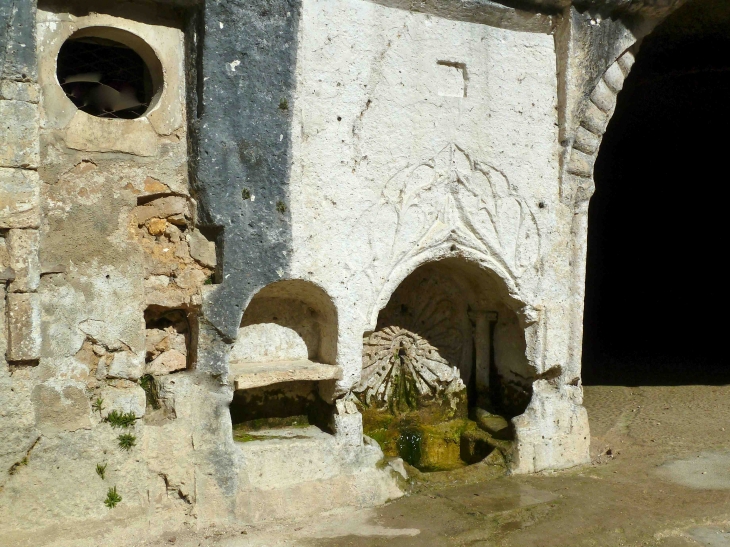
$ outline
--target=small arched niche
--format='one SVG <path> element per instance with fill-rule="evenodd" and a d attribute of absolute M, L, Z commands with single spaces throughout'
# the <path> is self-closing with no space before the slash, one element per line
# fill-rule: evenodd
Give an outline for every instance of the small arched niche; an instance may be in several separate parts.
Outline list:
<path fill-rule="evenodd" d="M 254 296 L 244 313 L 236 341 L 232 349 L 231 360 L 240 363 L 291 361 L 309 361 L 316 363 L 335 365 L 337 354 L 337 312 L 332 300 L 320 287 L 304 280 L 287 280 L 274 283 L 265 287 Z"/>
<path fill-rule="evenodd" d="M 365 432 L 379 440 L 386 454 L 398 455 L 423 470 L 447 469 L 479 461 L 498 449 L 505 454 L 512 432 L 508 419 L 524 412 L 531 396 L 531 381 L 535 372 L 527 360 L 525 335 L 517 313 L 521 304 L 509 296 L 506 286 L 496 274 L 462 258 L 449 258 L 420 266 L 400 284 L 379 314 L 376 329 L 364 337 L 363 370 L 361 382 L 354 391 L 363 412 Z"/>
<path fill-rule="evenodd" d="M 282 435 L 282 429 L 296 427 L 299 436 L 307 425 L 327 430 L 332 407 L 319 396 L 324 384 L 328 385 L 342 377 L 341 368 L 336 365 L 337 353 L 337 312 L 333 302 L 323 289 L 312 283 L 301 280 L 286 280 L 273 283 L 260 290 L 253 298 L 246 309 L 229 357 L 229 366 L 235 392 L 230 408 L 235 441 L 266 440 L 268 430 L 276 429 L 278 437 Z"/>

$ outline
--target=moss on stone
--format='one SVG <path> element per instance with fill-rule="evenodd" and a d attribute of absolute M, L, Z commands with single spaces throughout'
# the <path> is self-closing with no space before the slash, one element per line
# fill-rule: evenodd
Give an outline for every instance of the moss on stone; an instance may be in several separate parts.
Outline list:
<path fill-rule="evenodd" d="M 145 392 L 147 405 L 156 411 L 161 408 L 158 388 L 154 378 L 152 375 L 147 374 L 140 378 L 139 383 L 142 388 Z"/>
<path fill-rule="evenodd" d="M 467 418 L 466 395 L 458 393 L 454 396 L 405 412 L 392 412 L 388 409 L 381 410 L 361 405 L 364 433 L 379 443 L 386 457 L 400 457 L 409 464 L 422 471 L 438 471 L 451 470 L 480 461 L 497 448 L 504 454 L 509 453 L 511 446 L 510 441 L 495 438 L 487 432 L 481 431 L 475 422 Z M 453 404 L 443 404 L 448 401 L 455 401 Z"/>

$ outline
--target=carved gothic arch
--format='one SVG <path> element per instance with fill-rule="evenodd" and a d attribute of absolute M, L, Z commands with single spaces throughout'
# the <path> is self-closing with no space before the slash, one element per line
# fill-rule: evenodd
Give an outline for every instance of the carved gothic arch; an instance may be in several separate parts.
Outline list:
<path fill-rule="evenodd" d="M 396 289 L 401 285 L 403 281 L 420 267 L 429 263 L 437 262 L 445 259 L 456 258 L 474 266 L 494 279 L 503 291 L 502 297 L 509 306 L 522 317 L 536 317 L 536 314 L 524 310 L 535 310 L 526 301 L 513 277 L 491 256 L 447 239 L 439 245 L 407 257 L 396 265 L 388 276 L 372 304 L 367 316 L 367 331 L 372 332 L 376 327 L 379 313 L 387 305 Z"/>

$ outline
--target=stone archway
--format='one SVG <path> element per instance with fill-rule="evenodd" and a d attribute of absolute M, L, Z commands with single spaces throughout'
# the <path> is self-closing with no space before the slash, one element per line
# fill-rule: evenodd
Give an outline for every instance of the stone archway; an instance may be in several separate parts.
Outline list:
<path fill-rule="evenodd" d="M 363 414 L 365 433 L 377 439 L 387 454 L 400 456 L 421 469 L 434 470 L 457 467 L 489 457 L 502 458 L 509 455 L 512 431 L 507 419 L 523 412 L 531 398 L 531 382 L 535 375 L 526 357 L 525 335 L 503 285 L 496 275 L 460 258 L 448 258 L 420 266 L 403 280 L 379 314 L 375 330 L 364 338 L 362 378 L 353 392 Z"/>

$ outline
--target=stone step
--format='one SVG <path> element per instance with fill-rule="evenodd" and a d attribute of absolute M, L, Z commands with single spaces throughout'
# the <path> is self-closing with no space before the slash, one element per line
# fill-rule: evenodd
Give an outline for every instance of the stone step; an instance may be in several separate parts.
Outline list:
<path fill-rule="evenodd" d="M 476 408 L 474 412 L 474 418 L 479 428 L 488 433 L 496 439 L 505 440 L 512 440 L 513 435 L 511 424 L 505 417 L 495 414 L 493 414 L 481 408 Z"/>

